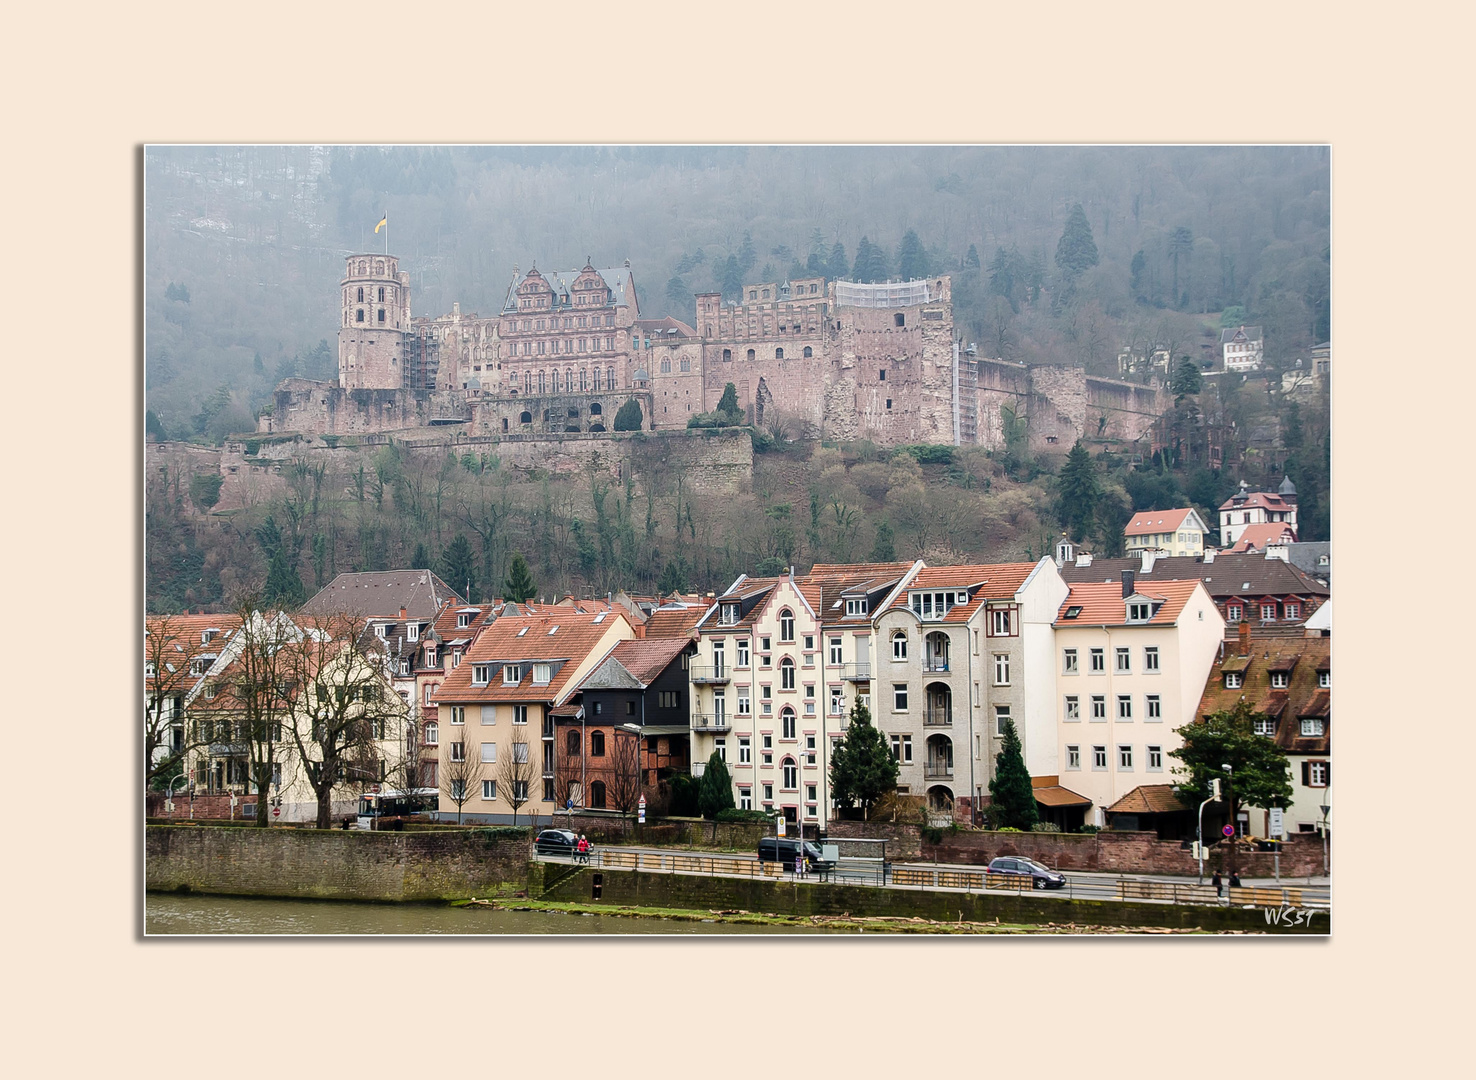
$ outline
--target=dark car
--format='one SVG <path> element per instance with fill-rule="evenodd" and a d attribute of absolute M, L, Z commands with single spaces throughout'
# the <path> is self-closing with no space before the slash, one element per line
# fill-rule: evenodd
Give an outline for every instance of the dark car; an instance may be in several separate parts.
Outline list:
<path fill-rule="evenodd" d="M 1031 859 L 1022 857 L 1000 857 L 992 860 L 987 869 L 988 874 L 1019 876 L 1028 876 L 1032 878 L 1032 887 L 1036 889 L 1063 888 L 1067 882 L 1065 876 Z"/>
<path fill-rule="evenodd" d="M 578 840 L 577 834 L 569 830 L 545 829 L 538 834 L 535 841 L 535 853 L 541 855 L 570 855 L 574 854 Z"/>
<path fill-rule="evenodd" d="M 825 860 L 819 848 L 812 843 L 797 839 L 768 837 L 758 840 L 758 859 L 762 862 L 778 862 L 792 868 L 803 844 L 805 863 L 807 870 L 826 869 L 834 868 L 834 863 Z"/>

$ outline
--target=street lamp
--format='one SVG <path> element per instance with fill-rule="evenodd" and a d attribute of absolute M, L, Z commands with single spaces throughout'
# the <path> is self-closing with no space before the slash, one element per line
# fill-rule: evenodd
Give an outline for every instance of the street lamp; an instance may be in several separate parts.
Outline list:
<path fill-rule="evenodd" d="M 1329 877 L 1328 856 L 1328 830 L 1327 819 L 1330 809 L 1330 805 L 1326 804 L 1320 804 L 1319 808 L 1322 815 L 1322 831 L 1324 863 L 1324 877 Z"/>
<path fill-rule="evenodd" d="M 1223 763 L 1221 767 L 1226 775 L 1226 793 L 1225 798 L 1229 819 L 1228 823 L 1232 830 L 1228 838 L 1230 844 L 1229 863 L 1229 873 L 1226 885 L 1226 894 L 1228 903 L 1230 883 L 1237 880 L 1235 856 L 1236 852 L 1235 843 L 1238 822 L 1236 820 L 1232 784 L 1233 771 L 1231 765 Z"/>
<path fill-rule="evenodd" d="M 1210 781 L 1210 796 L 1199 804 L 1196 835 L 1197 844 L 1198 874 L 1198 884 L 1203 885 L 1204 846 L 1202 828 L 1203 809 L 1207 804 L 1220 798 L 1220 781 L 1216 778 Z"/>

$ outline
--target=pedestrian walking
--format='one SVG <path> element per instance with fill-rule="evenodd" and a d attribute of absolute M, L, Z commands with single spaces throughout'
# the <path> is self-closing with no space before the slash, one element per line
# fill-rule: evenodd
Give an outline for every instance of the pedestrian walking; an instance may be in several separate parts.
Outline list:
<path fill-rule="evenodd" d="M 1241 881 L 1238 875 L 1238 873 L 1232 872 L 1230 882 L 1231 888 L 1241 888 Z"/>
<path fill-rule="evenodd" d="M 1220 873 L 1217 871 L 1213 874 L 1212 883 L 1216 891 L 1217 897 L 1223 895 L 1222 884 L 1222 878 Z"/>
<path fill-rule="evenodd" d="M 577 861 L 587 864 L 589 860 L 588 855 L 589 847 L 589 843 L 584 834 L 580 833 L 576 845 L 576 857 Z"/>

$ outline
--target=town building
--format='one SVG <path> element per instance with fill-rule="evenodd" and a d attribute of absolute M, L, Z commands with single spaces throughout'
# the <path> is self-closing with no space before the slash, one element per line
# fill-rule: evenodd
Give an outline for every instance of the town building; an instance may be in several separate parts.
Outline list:
<path fill-rule="evenodd" d="M 1124 529 L 1126 551 L 1130 557 L 1147 550 L 1166 556 L 1199 556 L 1203 554 L 1209 528 L 1194 508 L 1178 508 L 1166 510 L 1138 511 Z"/>
<path fill-rule="evenodd" d="M 1242 326 L 1223 330 L 1221 336 L 1222 356 L 1225 371 L 1244 372 L 1259 369 L 1264 359 L 1264 343 L 1262 326 Z"/>
<path fill-rule="evenodd" d="M 152 768 L 171 756 L 183 754 L 188 746 L 188 715 L 185 705 L 187 699 L 214 664 L 225 644 L 241 625 L 241 618 L 233 614 L 160 614 L 147 616 L 145 623 L 144 656 L 145 738 Z"/>
<path fill-rule="evenodd" d="M 1194 720 L 1206 677 L 1221 647 L 1226 625 L 1203 582 L 1196 579 L 1137 582 L 1133 571 L 1123 571 L 1120 582 L 1072 583 L 1055 619 L 1059 783 L 1091 805 L 1079 804 L 1057 822 L 1066 829 L 1085 824 L 1106 825 L 1106 810 L 1142 783 L 1171 783 L 1171 752 L 1183 743 L 1175 730 Z"/>
<path fill-rule="evenodd" d="M 459 595 L 432 571 L 422 569 L 340 573 L 302 605 L 298 613 L 309 618 L 344 614 L 391 619 L 396 617 L 435 621 L 447 600 L 461 601 Z"/>
<path fill-rule="evenodd" d="M 1296 540 L 1297 516 L 1297 500 L 1295 486 L 1288 476 L 1284 478 L 1277 492 L 1250 492 L 1246 483 L 1242 481 L 1238 492 L 1219 507 L 1221 547 L 1232 549 L 1246 528 L 1253 525 L 1284 524 L 1291 530 L 1292 540 Z"/>

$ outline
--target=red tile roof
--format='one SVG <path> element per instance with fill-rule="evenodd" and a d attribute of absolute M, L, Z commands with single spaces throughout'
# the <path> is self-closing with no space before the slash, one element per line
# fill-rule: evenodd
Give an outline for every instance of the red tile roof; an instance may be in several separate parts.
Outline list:
<path fill-rule="evenodd" d="M 1143 785 L 1133 789 L 1112 805 L 1106 808 L 1106 813 L 1127 813 L 1134 814 L 1179 812 L 1187 808 L 1175 797 L 1172 784 Z"/>
<path fill-rule="evenodd" d="M 1120 582 L 1103 583 L 1075 583 L 1070 585 L 1069 592 L 1058 613 L 1055 625 L 1061 627 L 1076 625 L 1127 625 L 1126 603 Z M 1133 625 L 1169 625 L 1175 623 L 1196 588 L 1202 584 L 1198 581 L 1151 580 L 1138 582 L 1137 594 L 1164 601 L 1148 622 Z M 1082 609 L 1075 618 L 1066 619 L 1066 612 L 1077 605 Z"/>
<path fill-rule="evenodd" d="M 1260 638 L 1253 629 L 1248 655 L 1239 655 L 1238 641 L 1226 640 L 1224 657 L 1211 668 L 1197 711 L 1199 717 L 1230 709 L 1244 699 L 1258 712 L 1274 706 L 1278 721 L 1275 742 L 1290 753 L 1325 754 L 1330 752 L 1330 692 L 1318 686 L 1318 672 L 1328 670 L 1331 644 L 1330 638 Z M 1300 717 L 1321 717 L 1324 721 L 1324 735 L 1303 737 L 1300 733 Z M 1290 671 L 1287 689 L 1270 689 L 1271 672 L 1285 670 L 1292 659 L 1297 661 Z M 1231 689 L 1224 686 L 1225 671 L 1242 671 L 1242 687 Z"/>
<path fill-rule="evenodd" d="M 1181 508 L 1159 511 L 1143 511 L 1136 513 L 1123 532 L 1127 536 L 1132 536 L 1174 532 L 1181 526 L 1188 515 L 1193 512 L 1191 508 Z"/>
<path fill-rule="evenodd" d="M 1286 542 L 1295 542 L 1296 535 L 1290 524 L 1283 522 L 1254 523 L 1246 526 L 1233 546 L 1227 550 L 1229 554 L 1236 554 L 1263 551 L 1268 545 Z"/>
<path fill-rule="evenodd" d="M 1247 492 L 1243 500 L 1238 496 L 1233 496 L 1220 505 L 1219 509 L 1223 511 L 1249 509 L 1259 507 L 1276 511 L 1290 511 L 1295 509 L 1295 504 L 1286 502 L 1280 494 L 1267 492 Z"/>
<path fill-rule="evenodd" d="M 695 626 L 710 609 L 710 605 L 703 604 L 681 607 L 668 607 L 658 608 L 650 614 L 644 625 L 645 639 L 678 638 L 685 640 L 689 639 Z"/>
<path fill-rule="evenodd" d="M 689 641 L 681 638 L 649 639 L 651 638 L 623 641 L 615 647 L 610 656 L 617 661 L 641 683 L 648 685 L 661 674 L 680 653 L 688 647 Z"/>
<path fill-rule="evenodd" d="M 908 594 L 913 591 L 969 588 L 971 592 L 969 603 L 951 607 L 942 622 L 967 622 L 985 601 L 1012 599 L 1037 564 L 1023 563 L 981 564 L 923 568 L 892 603 L 890 610 L 908 607 Z"/>
<path fill-rule="evenodd" d="M 614 643 L 634 635 L 622 611 L 584 615 L 565 608 L 539 614 L 520 616 L 504 615 L 486 629 L 464 655 L 461 664 L 450 672 L 436 692 L 435 703 L 520 702 L 558 701 L 571 686 L 574 671 L 598 648 L 610 649 Z M 533 686 L 531 671 L 525 672 L 517 685 L 503 685 L 502 666 L 512 662 L 565 661 L 546 685 Z M 472 686 L 475 666 L 488 663 L 494 666 L 488 686 Z"/>

